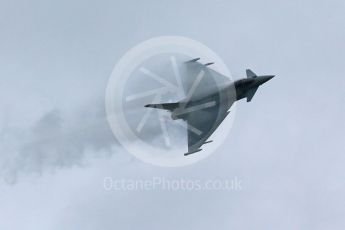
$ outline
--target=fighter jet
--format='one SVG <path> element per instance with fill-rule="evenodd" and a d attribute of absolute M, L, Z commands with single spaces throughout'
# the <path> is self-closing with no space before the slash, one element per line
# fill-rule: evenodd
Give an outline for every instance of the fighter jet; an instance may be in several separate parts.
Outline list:
<path fill-rule="evenodd" d="M 214 132 L 230 112 L 229 110 L 235 101 L 246 98 L 247 102 L 251 101 L 257 90 L 260 86 L 274 77 L 274 75 L 265 75 L 259 76 L 249 69 L 246 70 L 246 78 L 241 79 L 231 82 L 229 78 L 210 68 L 213 63 L 209 63 L 203 64 L 197 61 L 201 58 L 196 58 L 185 63 L 189 72 L 190 82 L 186 84 L 186 96 L 183 100 L 172 103 L 148 104 L 144 106 L 147 107 L 166 110 L 171 112 L 171 117 L 173 120 L 182 119 L 187 123 L 188 145 L 188 152 L 184 154 L 186 156 L 201 151 L 201 146 L 213 141 L 208 139 Z"/>

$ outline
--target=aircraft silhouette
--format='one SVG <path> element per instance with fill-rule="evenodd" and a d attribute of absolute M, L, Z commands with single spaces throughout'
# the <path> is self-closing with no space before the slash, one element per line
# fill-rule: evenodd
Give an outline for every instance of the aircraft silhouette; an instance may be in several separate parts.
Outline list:
<path fill-rule="evenodd" d="M 275 75 L 267 75 L 257 76 L 254 72 L 249 69 L 246 70 L 246 78 L 240 79 L 233 82 L 227 77 L 210 68 L 211 63 L 202 64 L 198 62 L 200 58 L 196 58 L 186 62 L 191 74 L 197 73 L 197 77 L 191 82 L 187 84 L 186 96 L 183 100 L 173 103 L 148 104 L 144 106 L 147 107 L 166 110 L 171 112 L 171 116 L 173 120 L 182 119 L 187 123 L 188 137 L 188 152 L 184 154 L 186 156 L 201 151 L 201 146 L 208 143 L 213 142 L 207 140 L 218 127 L 230 112 L 229 110 L 235 101 L 246 98 L 249 103 L 255 94 L 259 86 L 272 79 Z"/>

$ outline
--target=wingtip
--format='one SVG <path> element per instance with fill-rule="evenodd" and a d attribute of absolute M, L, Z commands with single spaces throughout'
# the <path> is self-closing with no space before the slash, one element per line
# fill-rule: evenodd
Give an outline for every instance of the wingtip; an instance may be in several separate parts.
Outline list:
<path fill-rule="evenodd" d="M 144 107 L 149 108 L 156 108 L 158 107 L 154 104 L 147 104 L 145 105 L 144 106 Z"/>
<path fill-rule="evenodd" d="M 184 156 L 187 156 L 193 154 L 202 150 L 203 149 L 198 149 L 193 151 L 185 153 L 184 152 Z"/>
<path fill-rule="evenodd" d="M 196 58 L 189 60 L 184 63 L 189 63 L 196 62 L 201 59 L 199 58 Z"/>

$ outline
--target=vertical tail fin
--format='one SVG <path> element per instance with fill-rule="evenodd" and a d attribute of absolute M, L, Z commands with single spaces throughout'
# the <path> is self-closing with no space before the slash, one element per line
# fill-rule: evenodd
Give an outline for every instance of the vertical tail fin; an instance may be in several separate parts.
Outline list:
<path fill-rule="evenodd" d="M 247 78 L 256 78 L 257 76 L 252 70 L 248 69 L 246 71 Z"/>

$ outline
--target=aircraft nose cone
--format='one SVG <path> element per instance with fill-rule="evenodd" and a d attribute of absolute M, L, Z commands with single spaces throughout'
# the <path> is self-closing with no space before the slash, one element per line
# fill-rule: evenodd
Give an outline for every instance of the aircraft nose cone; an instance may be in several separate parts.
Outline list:
<path fill-rule="evenodd" d="M 275 78 L 275 75 L 269 75 L 264 77 L 265 81 L 271 80 L 274 76 Z"/>
<path fill-rule="evenodd" d="M 268 75 L 266 76 L 262 76 L 261 79 L 260 84 L 262 84 L 270 80 L 274 77 L 276 76 L 274 75 Z"/>
<path fill-rule="evenodd" d="M 268 75 L 268 80 L 269 80 L 275 77 L 275 75 L 270 75 L 269 77 Z"/>

